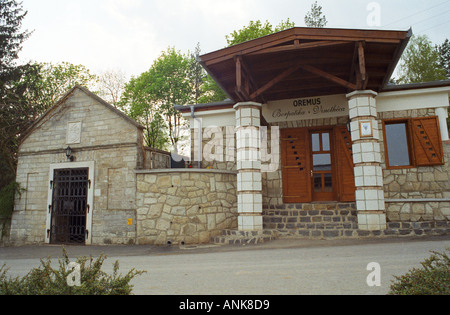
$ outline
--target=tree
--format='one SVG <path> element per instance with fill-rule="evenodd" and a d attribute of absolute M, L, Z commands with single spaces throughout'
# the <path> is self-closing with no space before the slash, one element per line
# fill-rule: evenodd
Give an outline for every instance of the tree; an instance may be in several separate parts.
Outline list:
<path fill-rule="evenodd" d="M 440 80 L 444 80 L 447 78 L 445 69 L 440 64 L 439 52 L 432 44 L 427 35 L 422 35 L 420 36 L 413 36 L 402 57 L 399 71 L 400 77 L 397 83 L 419 83 Z"/>
<path fill-rule="evenodd" d="M 161 112 L 168 125 L 168 135 L 175 153 L 178 153 L 178 143 L 181 139 L 181 128 L 184 123 L 180 112 L 175 109 L 173 105 L 185 105 L 189 103 L 191 99 L 192 88 L 188 76 L 190 61 L 189 57 L 172 48 L 168 48 L 167 51 L 162 52 L 161 56 L 155 61 L 149 72 L 152 83 L 149 88 L 151 93 L 156 101 L 160 104 Z"/>
<path fill-rule="evenodd" d="M 315 1 L 311 8 L 311 11 L 306 14 L 305 18 L 305 22 L 306 26 L 310 27 L 323 28 L 327 25 L 328 22 L 325 16 L 322 12 L 322 7 Z"/>
<path fill-rule="evenodd" d="M 255 21 L 250 21 L 249 25 L 239 30 L 235 30 L 230 34 L 226 36 L 227 43 L 229 47 L 247 41 L 255 39 L 278 32 L 284 30 L 295 27 L 295 23 L 288 19 L 285 21 L 281 21 L 279 25 L 274 28 L 267 20 L 264 24 L 259 20 Z"/>
<path fill-rule="evenodd" d="M 12 0 L 0 0 L 0 189 L 14 180 L 15 176 L 16 160 L 17 134 L 24 130 L 29 124 L 28 118 L 34 116 L 23 96 L 26 89 L 25 84 L 16 84 L 15 82 L 20 81 L 24 75 L 36 74 L 37 68 L 29 64 L 18 66 L 16 64 L 16 60 L 22 47 L 22 43 L 31 35 L 31 32 L 21 30 L 22 22 L 28 12 L 23 10 L 22 4 Z"/>
<path fill-rule="evenodd" d="M 102 72 L 98 76 L 98 83 L 97 87 L 99 96 L 112 105 L 117 107 L 124 89 L 125 84 L 126 82 L 126 78 L 125 73 L 120 70 L 107 70 Z"/>
<path fill-rule="evenodd" d="M 28 31 L 21 31 L 22 21 L 28 13 L 23 11 L 22 4 L 14 0 L 0 0 L 0 75 L 1 83 L 5 83 L 5 81 L 14 70 L 15 66 L 15 62 L 22 47 L 22 43 L 32 34 Z"/>
<path fill-rule="evenodd" d="M 446 72 L 447 78 L 449 78 L 450 80 L 450 43 L 449 39 L 446 39 L 444 43 L 436 47 L 439 53 L 439 58 L 440 62 L 439 63 L 442 68 L 445 69 L 447 73 Z"/>
<path fill-rule="evenodd" d="M 193 94 L 192 97 L 191 104 L 195 104 L 216 102 L 225 100 L 227 97 L 226 93 L 219 87 L 209 74 L 206 73 L 206 72 L 198 61 L 201 52 L 200 45 L 201 44 L 197 44 L 194 54 L 190 54 L 190 61 L 188 73 L 189 80 L 192 87 Z"/>
<path fill-rule="evenodd" d="M 158 148 L 167 147 L 167 141 L 164 141 L 164 134 L 160 131 L 167 131 L 167 137 L 174 151 L 178 152 L 178 142 L 182 139 L 181 128 L 185 123 L 180 112 L 175 109 L 173 105 L 185 105 L 191 103 L 196 96 L 195 87 L 199 82 L 192 83 L 192 73 L 195 72 L 201 77 L 198 70 L 193 71 L 192 56 L 185 55 L 173 48 L 169 48 L 161 54 L 148 71 L 142 74 L 138 78 L 134 78 L 125 86 L 125 91 L 120 102 L 120 107 L 130 114 L 130 116 L 138 120 L 146 126 L 147 130 L 146 140 L 148 145 Z M 199 76 L 195 80 L 200 80 Z"/>
<path fill-rule="evenodd" d="M 188 75 L 192 88 L 192 102 L 197 105 L 202 96 L 205 92 L 202 87 L 207 76 L 206 72 L 197 60 L 199 56 L 201 51 L 199 42 L 198 43 L 193 54 L 190 54 L 190 58 L 188 68 Z"/>
<path fill-rule="evenodd" d="M 29 89 L 27 97 L 32 104 L 39 107 L 41 112 L 43 112 L 53 105 L 72 88 L 77 85 L 80 85 L 92 90 L 94 89 L 99 78 L 95 75 L 90 73 L 90 70 L 83 65 L 77 65 L 67 62 L 56 63 L 58 64 L 48 63 L 36 63 L 35 65 L 39 70 L 37 75 L 26 76 L 22 79 L 29 82 L 29 86 L 34 87 Z"/>
<path fill-rule="evenodd" d="M 118 105 L 126 114 L 137 121 L 145 127 L 145 137 L 146 145 L 152 148 L 166 150 L 168 147 L 167 127 L 163 118 L 160 114 L 161 110 L 157 100 L 153 97 L 150 87 L 153 82 L 149 72 L 144 72 L 138 78 L 133 78 L 125 85 L 124 90 Z"/>
<path fill-rule="evenodd" d="M 203 82 L 201 89 L 202 91 L 202 96 L 198 99 L 198 103 L 207 103 L 218 102 L 226 100 L 228 98 L 227 94 L 223 91 L 210 75 L 207 75 Z"/>

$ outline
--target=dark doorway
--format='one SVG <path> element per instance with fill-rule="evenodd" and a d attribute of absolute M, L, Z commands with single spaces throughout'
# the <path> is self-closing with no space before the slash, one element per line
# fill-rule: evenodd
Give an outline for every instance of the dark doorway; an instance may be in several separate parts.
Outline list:
<path fill-rule="evenodd" d="M 51 210 L 51 219 L 50 244 L 85 244 L 86 238 L 86 220 L 88 208 L 87 201 L 87 197 L 89 182 L 89 168 L 81 169 L 62 169 L 54 171 L 53 194 Z"/>

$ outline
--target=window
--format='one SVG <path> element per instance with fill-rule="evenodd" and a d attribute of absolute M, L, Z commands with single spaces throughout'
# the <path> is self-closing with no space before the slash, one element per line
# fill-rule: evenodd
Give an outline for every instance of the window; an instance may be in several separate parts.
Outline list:
<path fill-rule="evenodd" d="M 385 138 L 387 150 L 386 159 L 390 167 L 394 167 L 411 166 L 410 146 L 408 139 L 408 133 L 407 122 L 389 122 L 385 124 Z"/>
<path fill-rule="evenodd" d="M 423 118 L 389 120 L 383 121 L 386 159 L 386 164 L 388 169 L 424 166 L 442 165 L 444 164 L 442 144 L 441 140 L 438 117 L 421 117 Z"/>

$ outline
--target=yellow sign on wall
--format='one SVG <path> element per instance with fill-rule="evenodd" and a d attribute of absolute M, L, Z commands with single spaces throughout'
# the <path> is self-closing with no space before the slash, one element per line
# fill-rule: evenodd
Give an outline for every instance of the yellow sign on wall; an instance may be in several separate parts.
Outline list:
<path fill-rule="evenodd" d="M 130 218 L 128 220 L 128 226 L 134 225 L 133 224 L 133 220 L 134 219 Z"/>

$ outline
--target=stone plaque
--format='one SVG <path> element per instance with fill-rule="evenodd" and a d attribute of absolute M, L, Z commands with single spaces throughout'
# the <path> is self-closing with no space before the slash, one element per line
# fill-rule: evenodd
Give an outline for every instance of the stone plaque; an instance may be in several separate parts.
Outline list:
<path fill-rule="evenodd" d="M 80 122 L 70 122 L 68 123 L 67 134 L 67 144 L 79 144 L 81 141 L 81 127 L 82 123 Z"/>

